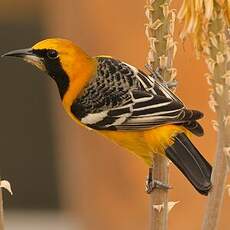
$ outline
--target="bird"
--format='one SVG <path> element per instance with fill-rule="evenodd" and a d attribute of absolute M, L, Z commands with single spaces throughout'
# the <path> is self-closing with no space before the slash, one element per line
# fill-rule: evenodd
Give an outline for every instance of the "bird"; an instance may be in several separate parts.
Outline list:
<path fill-rule="evenodd" d="M 64 109 L 71 118 L 78 124 L 96 132 L 109 139 L 136 155 L 145 161 L 147 165 L 151 168 L 154 163 L 154 154 L 160 154 L 168 158 L 182 173 L 193 186 L 200 193 L 207 196 L 212 186 L 211 179 L 212 167 L 193 144 L 190 139 L 192 135 L 202 136 L 204 132 L 202 126 L 196 121 L 203 117 L 203 113 L 197 110 L 189 110 L 185 105 L 170 89 L 167 84 L 151 74 L 147 74 L 139 69 L 118 59 L 108 56 L 90 56 L 77 45 L 70 40 L 59 38 L 48 38 L 37 43 L 30 48 L 11 51 L 2 55 L 2 57 L 18 57 L 47 73 L 56 83 Z M 153 183 L 149 177 L 147 188 L 147 192 L 151 192 L 158 183 Z"/>

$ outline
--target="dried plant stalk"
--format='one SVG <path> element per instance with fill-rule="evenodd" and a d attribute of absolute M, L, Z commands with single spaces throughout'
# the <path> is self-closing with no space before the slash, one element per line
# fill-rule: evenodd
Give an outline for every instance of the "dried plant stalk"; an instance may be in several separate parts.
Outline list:
<path fill-rule="evenodd" d="M 2 188 L 0 188 L 0 230 L 4 230 L 4 223 L 3 208 L 3 201 L 2 192 Z"/>
<path fill-rule="evenodd" d="M 6 180 L 1 180 L 0 178 L 0 230 L 4 230 L 4 218 L 3 203 L 3 197 L 2 190 L 3 188 L 7 190 L 12 196 L 13 194 L 10 183 Z"/>
<path fill-rule="evenodd" d="M 156 189 L 151 193 L 150 202 L 151 206 L 151 210 L 150 229 L 153 230 L 166 230 L 168 226 L 167 227 L 168 221 L 168 194 L 167 190 L 157 189 Z M 154 163 L 152 171 L 153 171 L 153 179 L 160 181 L 166 184 L 168 184 L 168 160 L 164 157 L 158 154 L 154 156 Z"/>
<path fill-rule="evenodd" d="M 217 143 L 217 149 L 215 163 L 212 178 L 213 187 L 209 194 L 208 201 L 203 224 L 203 230 L 212 230 L 216 229 L 220 215 L 224 195 L 228 169 L 227 164 L 228 151 L 230 144 L 230 133 L 229 120 L 230 112 L 229 108 L 230 98 L 230 85 L 228 81 L 230 76 L 230 49 L 226 35 L 226 24 L 223 9 L 219 5 L 215 4 L 214 11 L 208 26 L 208 45 L 203 47 L 205 48 L 206 60 L 209 68 L 211 84 L 213 89 L 210 99 L 210 104 L 214 104 L 214 109 L 217 114 L 217 120 L 215 123 L 215 128 L 217 131 L 218 136 Z"/>
<path fill-rule="evenodd" d="M 212 182 L 213 186 L 209 194 L 202 230 L 213 230 L 217 228 L 218 221 L 222 205 L 227 175 L 228 171 L 227 160 L 230 151 L 230 129 L 229 125 L 230 111 L 229 107 L 230 99 L 230 44 L 227 32 L 227 28 L 230 21 L 230 15 L 229 0 L 210 0 L 206 1 L 200 0 L 184 0 L 178 16 L 180 19 L 184 20 L 184 29 L 181 36 L 184 37 L 188 34 L 192 34 L 193 36 L 195 47 L 198 54 L 203 53 L 209 70 L 209 74 L 206 74 L 208 82 L 212 87 L 209 103 L 210 107 L 217 114 L 217 120 L 213 122 L 213 127 L 218 133 L 216 157 L 212 175 Z"/>
<path fill-rule="evenodd" d="M 149 42 L 150 48 L 147 59 L 148 64 L 152 67 L 153 71 L 160 67 L 162 77 L 166 82 L 173 81 L 176 74 L 176 70 L 172 67 L 173 61 L 176 51 L 176 45 L 173 39 L 174 28 L 175 20 L 175 13 L 173 10 L 169 10 L 170 0 L 148 0 L 146 7 L 146 15 L 148 19 L 148 23 L 146 25 L 146 35 Z M 168 192 L 164 190 L 158 189 L 154 189 L 151 195 L 151 230 L 163 230 L 167 229 L 168 215 Z M 153 180 L 157 180 L 163 182 L 164 184 L 168 184 L 168 161 L 165 157 L 158 155 L 154 155 L 153 164 L 152 174 Z M 161 207 L 160 209 L 157 207 Z"/>

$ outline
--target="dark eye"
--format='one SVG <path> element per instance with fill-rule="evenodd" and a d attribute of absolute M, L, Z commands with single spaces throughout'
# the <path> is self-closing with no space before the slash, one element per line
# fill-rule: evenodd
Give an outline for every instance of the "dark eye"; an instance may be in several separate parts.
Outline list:
<path fill-rule="evenodd" d="M 47 53 L 47 57 L 50 59 L 54 59 L 58 58 L 58 52 L 55 50 L 48 50 Z"/>

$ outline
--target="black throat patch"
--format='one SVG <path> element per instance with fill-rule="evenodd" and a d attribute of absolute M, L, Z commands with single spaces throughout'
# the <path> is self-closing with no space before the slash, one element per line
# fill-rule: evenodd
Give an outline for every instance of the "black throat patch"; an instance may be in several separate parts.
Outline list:
<path fill-rule="evenodd" d="M 37 54 L 35 55 L 42 58 L 42 59 L 48 74 L 50 75 L 52 79 L 54 79 L 58 87 L 61 98 L 62 100 L 69 87 L 69 78 L 67 74 L 64 70 L 62 66 L 59 58 L 53 59 L 49 59 L 47 56 L 47 49 L 42 49 L 44 50 L 33 50 L 34 54 Z"/>

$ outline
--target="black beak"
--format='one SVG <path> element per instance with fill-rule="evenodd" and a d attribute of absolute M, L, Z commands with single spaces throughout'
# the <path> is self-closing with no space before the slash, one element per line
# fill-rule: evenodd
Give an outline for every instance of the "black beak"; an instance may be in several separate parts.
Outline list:
<path fill-rule="evenodd" d="M 7 57 L 5 56 L 14 57 L 19 57 L 24 58 L 25 56 L 29 56 L 34 55 L 33 50 L 30 48 L 26 49 L 23 49 L 11 51 L 6 53 L 0 56 L 3 57 Z"/>

